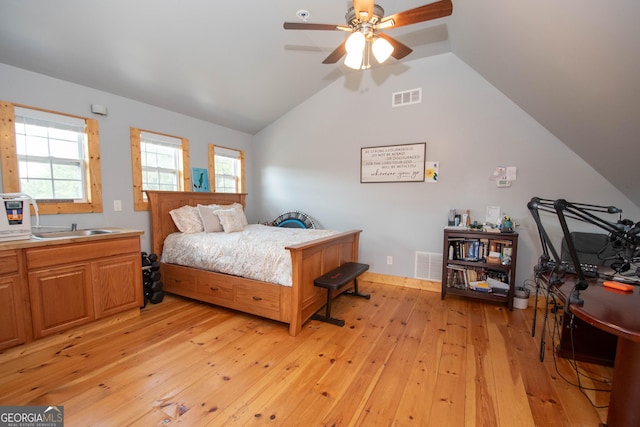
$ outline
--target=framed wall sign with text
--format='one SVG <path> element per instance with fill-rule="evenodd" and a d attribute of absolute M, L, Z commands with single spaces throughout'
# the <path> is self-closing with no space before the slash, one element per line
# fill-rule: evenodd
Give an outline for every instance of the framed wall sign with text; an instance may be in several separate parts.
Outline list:
<path fill-rule="evenodd" d="M 361 183 L 402 182 L 425 182 L 425 174 L 426 143 L 416 143 L 412 144 L 371 147 L 365 147 L 361 148 Z"/>

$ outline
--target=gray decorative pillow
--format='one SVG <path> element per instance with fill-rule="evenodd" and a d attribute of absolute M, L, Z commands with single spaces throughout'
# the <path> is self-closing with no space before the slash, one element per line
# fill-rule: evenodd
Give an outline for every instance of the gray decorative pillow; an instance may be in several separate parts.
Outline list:
<path fill-rule="evenodd" d="M 208 206 L 202 205 L 198 205 L 197 207 L 204 230 L 207 233 L 216 232 L 220 232 L 224 231 L 219 218 L 215 211 L 221 208 L 217 205 Z"/>
<path fill-rule="evenodd" d="M 219 218 L 222 225 L 223 230 L 227 233 L 229 232 L 242 231 L 244 227 L 242 218 L 244 215 L 243 211 L 236 208 L 230 209 L 221 209 L 214 212 Z"/>
<path fill-rule="evenodd" d="M 178 230 L 183 233 L 194 233 L 201 232 L 204 230 L 197 207 L 186 205 L 169 212 Z"/>

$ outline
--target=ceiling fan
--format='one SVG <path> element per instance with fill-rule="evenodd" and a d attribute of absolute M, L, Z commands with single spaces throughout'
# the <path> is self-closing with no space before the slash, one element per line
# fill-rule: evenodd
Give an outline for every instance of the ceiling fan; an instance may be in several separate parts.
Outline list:
<path fill-rule="evenodd" d="M 353 7 L 349 8 L 345 16 L 347 25 L 321 24 L 301 22 L 285 22 L 283 26 L 285 30 L 334 30 L 350 32 L 350 36 L 331 53 L 322 63 L 331 64 L 335 63 L 346 54 L 345 65 L 355 69 L 365 69 L 370 67 L 370 52 L 379 63 L 383 63 L 390 55 L 399 60 L 411 53 L 412 49 L 381 31 L 435 19 L 451 15 L 453 7 L 451 0 L 443 0 L 394 14 L 388 17 L 384 17 L 384 9 L 372 0 L 353 0 Z"/>

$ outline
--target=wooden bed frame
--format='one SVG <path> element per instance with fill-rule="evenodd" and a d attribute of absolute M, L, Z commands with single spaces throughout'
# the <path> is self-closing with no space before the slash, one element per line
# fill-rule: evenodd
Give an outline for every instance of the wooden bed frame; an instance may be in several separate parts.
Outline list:
<path fill-rule="evenodd" d="M 354 230 L 285 248 L 291 252 L 292 266 L 292 286 L 290 287 L 172 264 L 160 263 L 160 268 L 164 290 L 168 292 L 264 317 L 289 324 L 289 332 L 293 337 L 300 332 L 304 323 L 326 304 L 326 291 L 313 285 L 314 279 L 347 262 L 358 262 L 359 230 Z M 160 257 L 165 239 L 169 234 L 178 231 L 168 212 L 185 205 L 212 204 L 228 205 L 234 203 L 245 205 L 246 194 L 232 193 L 177 192 L 147 191 L 150 209 L 151 251 Z M 335 293 L 334 297 L 350 287 L 345 285 L 340 291 Z"/>

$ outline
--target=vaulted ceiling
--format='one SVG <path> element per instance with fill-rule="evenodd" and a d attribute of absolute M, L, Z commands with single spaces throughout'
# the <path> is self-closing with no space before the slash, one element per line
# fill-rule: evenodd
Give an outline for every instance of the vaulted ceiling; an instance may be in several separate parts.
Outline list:
<path fill-rule="evenodd" d="M 284 31 L 283 21 L 298 21 L 297 10 L 309 10 L 308 22 L 342 24 L 350 1 L 302 0 L 253 0 L 220 2 L 208 0 L 111 0 L 102 2 L 74 0 L 38 1 L 0 1 L 0 62 L 144 102 L 252 134 L 256 133 L 319 90 L 352 70 L 342 64 L 324 65 L 320 63 L 346 36 L 340 31 Z M 453 0 L 454 10 L 450 17 L 390 30 L 389 34 L 415 50 L 405 62 L 445 52 L 453 52 L 567 145 L 640 207 L 640 24 L 640 3 L 636 0 L 605 1 L 601 0 Z M 430 0 L 378 0 L 388 15 L 423 5 Z"/>

